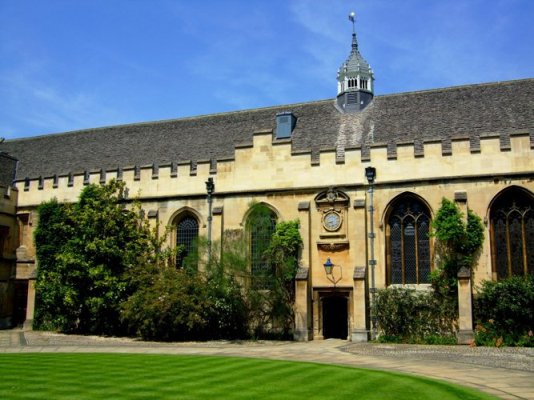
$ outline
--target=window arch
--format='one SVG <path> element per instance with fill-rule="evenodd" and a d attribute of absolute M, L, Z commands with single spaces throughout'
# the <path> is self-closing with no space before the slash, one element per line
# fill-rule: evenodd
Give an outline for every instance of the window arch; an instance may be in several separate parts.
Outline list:
<path fill-rule="evenodd" d="M 253 285 L 260 288 L 269 288 L 268 279 L 272 272 L 270 266 L 266 260 L 265 253 L 270 244 L 272 236 L 275 230 L 277 216 L 274 211 L 264 204 L 258 204 L 252 209 L 247 218 L 246 223 L 249 238 L 249 242 L 252 282 Z"/>
<path fill-rule="evenodd" d="M 431 267 L 431 256 L 429 234 L 431 220 L 429 210 L 422 200 L 413 195 L 405 194 L 396 199 L 391 205 L 387 218 L 386 238 L 387 258 L 387 278 L 388 284 L 416 284 L 429 283 Z"/>
<path fill-rule="evenodd" d="M 183 268 L 189 256 L 193 255 L 197 244 L 199 232 L 199 224 L 197 219 L 192 214 L 186 214 L 179 218 L 176 224 L 176 246 L 183 246 L 183 251 L 178 254 L 176 258 L 176 264 L 177 268 Z"/>
<path fill-rule="evenodd" d="M 494 200 L 490 208 L 491 246 L 493 270 L 498 280 L 513 276 L 522 276 L 534 273 L 534 196 L 521 188 L 513 187 L 501 192 Z"/>

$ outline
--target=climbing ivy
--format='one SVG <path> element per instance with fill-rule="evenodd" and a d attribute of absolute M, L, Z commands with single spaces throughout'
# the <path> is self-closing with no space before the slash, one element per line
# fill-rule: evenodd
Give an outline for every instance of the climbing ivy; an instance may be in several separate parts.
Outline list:
<path fill-rule="evenodd" d="M 443 197 L 440 209 L 431 225 L 433 229 L 432 234 L 436 239 L 436 257 L 438 268 L 432 273 L 432 282 L 437 290 L 445 295 L 455 296 L 457 288 L 457 274 L 462 267 L 472 269 L 483 243 L 484 235 L 484 229 L 480 218 L 472 211 L 468 208 L 467 215 L 467 221 L 465 221 L 464 216 L 455 203 Z"/>
<path fill-rule="evenodd" d="M 457 321 L 458 313 L 458 280 L 457 275 L 461 268 L 472 270 L 483 243 L 483 227 L 480 218 L 468 208 L 466 220 L 456 204 L 443 197 L 440 208 L 432 224 L 433 230 L 432 234 L 436 239 L 436 260 L 437 268 L 431 273 L 431 282 L 434 289 L 434 296 L 437 300 L 443 318 L 453 321 Z"/>

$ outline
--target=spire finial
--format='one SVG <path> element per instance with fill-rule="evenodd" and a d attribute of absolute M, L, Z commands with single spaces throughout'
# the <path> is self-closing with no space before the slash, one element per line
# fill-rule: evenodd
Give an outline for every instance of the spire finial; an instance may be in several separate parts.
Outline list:
<path fill-rule="evenodd" d="M 348 17 L 351 22 L 352 22 L 353 28 L 353 34 L 355 34 L 355 21 L 356 15 L 354 11 L 352 11 L 350 12 Z"/>
<path fill-rule="evenodd" d="M 351 11 L 348 17 L 350 21 L 351 21 L 353 26 L 352 41 L 352 50 L 353 52 L 357 52 L 358 50 L 358 46 L 355 29 L 355 23 L 356 15 L 354 11 Z"/>

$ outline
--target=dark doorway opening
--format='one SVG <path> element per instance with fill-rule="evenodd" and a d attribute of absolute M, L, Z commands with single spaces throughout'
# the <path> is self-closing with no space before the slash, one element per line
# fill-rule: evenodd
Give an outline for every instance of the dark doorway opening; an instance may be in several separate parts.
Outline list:
<path fill-rule="evenodd" d="M 28 286 L 28 280 L 18 280 L 14 282 L 14 294 L 13 315 L 12 322 L 14 327 L 22 326 L 26 319 L 27 304 Z"/>
<path fill-rule="evenodd" d="M 331 296 L 323 298 L 323 336 L 325 339 L 332 338 L 337 338 L 346 340 L 348 336 L 348 327 L 347 298 L 343 296 Z"/>

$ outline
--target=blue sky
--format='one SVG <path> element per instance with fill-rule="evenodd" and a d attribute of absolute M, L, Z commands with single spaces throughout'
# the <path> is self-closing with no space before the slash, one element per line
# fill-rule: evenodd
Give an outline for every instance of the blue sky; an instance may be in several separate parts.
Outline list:
<path fill-rule="evenodd" d="M 0 136 L 7 139 L 119 124 L 166 119 L 333 98 L 336 94 L 336 71 L 349 54 L 352 28 L 347 16 L 352 9 L 357 13 L 356 28 L 361 51 L 375 72 L 375 93 L 382 94 L 428 89 L 457 85 L 534 77 L 534 1 L 530 0 L 329 0 L 228 0 L 222 1 L 138 0 L 0 0 Z"/>

